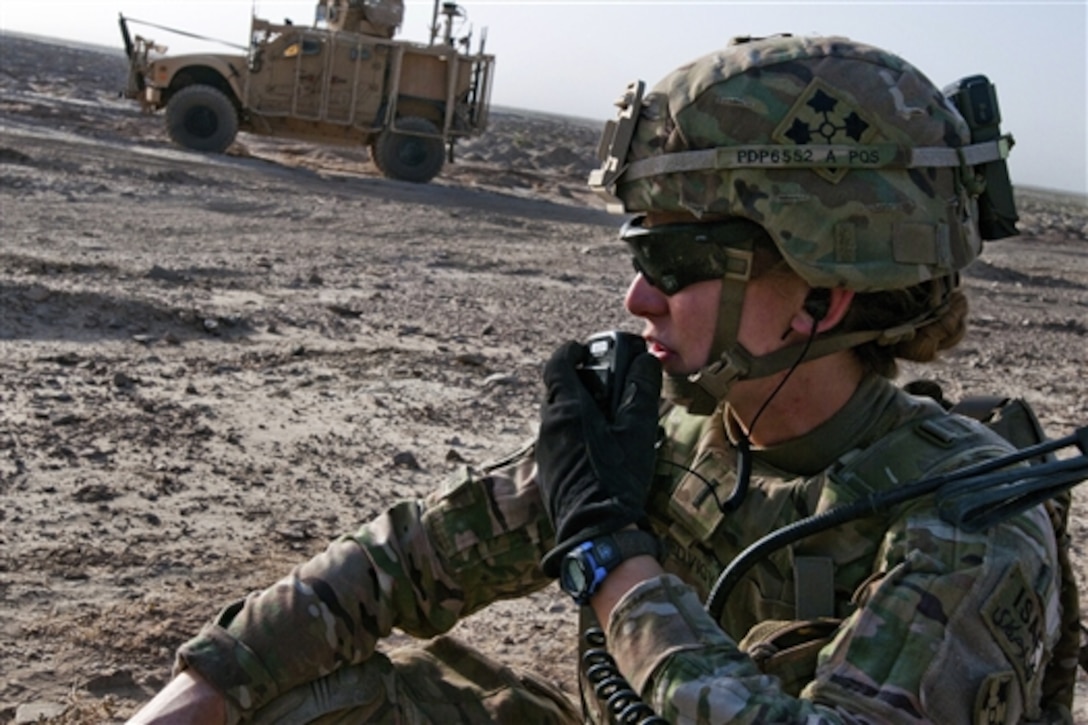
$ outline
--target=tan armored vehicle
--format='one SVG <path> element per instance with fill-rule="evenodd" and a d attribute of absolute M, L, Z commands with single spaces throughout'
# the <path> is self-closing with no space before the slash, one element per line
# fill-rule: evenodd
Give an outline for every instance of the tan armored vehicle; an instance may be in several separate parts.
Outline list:
<path fill-rule="evenodd" d="M 140 22 L 120 16 L 120 26 L 131 69 L 124 96 L 138 100 L 148 113 L 164 108 L 168 133 L 175 143 L 193 150 L 222 153 L 232 144 L 238 131 L 321 143 L 366 144 L 377 168 L 386 177 L 414 182 L 427 182 L 439 173 L 447 157 L 452 161 L 455 140 L 481 133 L 487 126 L 494 58 L 483 53 L 483 37 L 475 54 L 470 52 L 471 37 L 454 38 L 454 23 L 465 16 L 458 4 L 435 1 L 430 44 L 393 39 L 403 17 L 403 0 L 319 0 L 313 27 L 271 23 L 254 17 L 247 55 L 205 54 L 167 56 L 165 48 L 129 31 L 129 22 Z"/>

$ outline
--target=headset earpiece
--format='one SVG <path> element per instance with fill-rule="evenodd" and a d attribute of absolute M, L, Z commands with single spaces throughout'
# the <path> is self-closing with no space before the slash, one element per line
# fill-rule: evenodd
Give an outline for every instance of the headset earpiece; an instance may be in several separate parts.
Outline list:
<path fill-rule="evenodd" d="M 803 308 L 813 319 L 816 323 L 822 320 L 827 316 L 829 310 L 831 290 L 827 288 L 813 288 L 808 294 L 803 304 Z"/>

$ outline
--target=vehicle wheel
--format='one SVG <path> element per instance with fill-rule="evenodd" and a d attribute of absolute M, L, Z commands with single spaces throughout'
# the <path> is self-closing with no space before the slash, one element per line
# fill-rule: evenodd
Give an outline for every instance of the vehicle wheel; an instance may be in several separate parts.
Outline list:
<path fill-rule="evenodd" d="M 238 129 L 238 119 L 236 110 L 230 99 L 221 91 L 211 86 L 195 84 L 183 88 L 172 96 L 167 105 L 166 112 L 167 131 L 172 140 L 181 146 L 194 150 L 218 153 L 224 152 L 235 139 Z"/>
<path fill-rule="evenodd" d="M 371 147 L 373 161 L 384 177 L 417 183 L 426 183 L 435 177 L 442 168 L 445 160 L 444 143 L 439 136 L 439 130 L 431 121 L 418 117 L 407 117 L 395 121 L 399 130 L 433 135 L 429 138 L 387 130 L 381 132 Z"/>

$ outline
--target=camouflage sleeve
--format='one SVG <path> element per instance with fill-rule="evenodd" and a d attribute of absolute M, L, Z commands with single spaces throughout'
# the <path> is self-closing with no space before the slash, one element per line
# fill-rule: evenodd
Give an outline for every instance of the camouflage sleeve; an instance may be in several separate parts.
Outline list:
<path fill-rule="evenodd" d="M 783 693 L 776 678 L 762 674 L 752 660 L 715 624 L 691 589 L 670 574 L 641 584 L 618 603 L 609 624 L 609 649 L 634 687 L 669 723 L 737 722 L 829 723 L 1012 722 L 1040 717 L 1038 705 L 1044 666 L 1058 638 L 1060 622 L 1057 571 L 1046 563 L 1057 560 L 1052 530 L 1040 507 L 986 533 L 969 534 L 945 524 L 925 505 L 899 519 L 886 538 L 880 570 L 857 591 L 859 608 L 844 622 L 821 654 L 815 678 L 795 697 Z"/>
<path fill-rule="evenodd" d="M 554 537 L 535 486 L 532 451 L 528 450 L 479 476 L 468 470 L 424 500 L 402 501 L 354 533 L 335 540 L 323 553 L 306 562 L 271 587 L 228 606 L 194 638 L 179 648 L 177 668 L 192 667 L 232 700 L 242 712 L 254 710 L 282 693 L 346 664 L 364 661 L 373 651 L 377 640 L 396 627 L 415 636 L 430 637 L 449 630 L 459 619 L 497 599 L 522 595 L 549 584 L 537 564 Z"/>

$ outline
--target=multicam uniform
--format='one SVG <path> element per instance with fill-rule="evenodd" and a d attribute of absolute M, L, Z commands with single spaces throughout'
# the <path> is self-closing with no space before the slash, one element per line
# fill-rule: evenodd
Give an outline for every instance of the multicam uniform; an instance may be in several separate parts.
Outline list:
<path fill-rule="evenodd" d="M 1010 447 L 988 430 L 899 391 L 882 377 L 869 376 L 835 417 L 799 439 L 757 452 L 751 488 L 739 510 L 724 514 L 717 503 L 731 491 L 736 455 L 722 414 L 699 418 L 675 407 L 661 420 L 664 432 L 649 509 L 654 530 L 665 543 L 665 575 L 636 587 L 614 609 L 607 643 L 621 670 L 656 711 L 675 722 L 1011 722 L 1039 718 L 1043 676 L 1060 635 L 1060 581 L 1053 527 L 1041 506 L 983 533 L 968 533 L 940 519 L 930 498 L 908 503 L 886 514 L 856 521 L 776 552 L 748 572 L 729 599 L 719 627 L 700 604 L 720 572 L 747 545 L 784 524 L 918 476 L 1004 454 Z M 413 635 L 432 638 L 491 602 L 527 594 L 550 583 L 538 568 L 541 557 L 553 546 L 553 534 L 535 485 L 533 456 L 527 451 L 478 475 L 469 474 L 420 501 L 403 501 L 261 593 L 231 606 L 179 651 L 179 666 L 193 667 L 230 698 L 237 711 L 248 714 L 290 690 L 351 663 L 368 662 L 339 685 L 368 693 L 369 721 L 380 721 L 398 707 L 416 708 L 415 716 L 462 723 L 496 716 L 442 688 L 447 663 L 471 657 L 442 639 L 439 654 L 393 662 L 373 652 L 377 641 L 397 627 Z M 831 562 L 833 608 L 821 622 L 826 639 L 815 674 L 798 675 L 795 665 L 786 680 L 766 674 L 737 642 L 766 653 L 769 640 L 757 632 L 769 622 L 795 620 L 808 592 L 803 576 L 796 591 L 796 562 L 822 559 Z M 525 722 L 561 721 L 574 716 L 531 682 L 510 678 L 503 687 L 527 690 L 530 697 L 511 706 Z M 407 691 L 397 681 L 397 667 L 412 668 Z M 781 658 L 769 657 L 762 666 L 773 669 Z M 531 709 L 551 702 L 551 713 Z"/>

